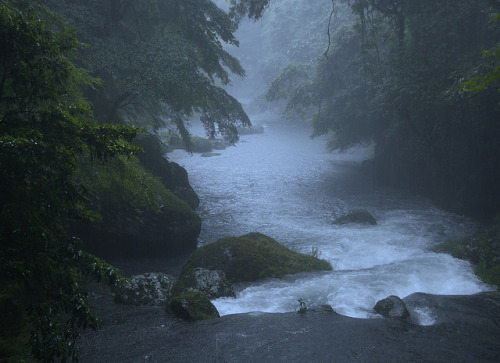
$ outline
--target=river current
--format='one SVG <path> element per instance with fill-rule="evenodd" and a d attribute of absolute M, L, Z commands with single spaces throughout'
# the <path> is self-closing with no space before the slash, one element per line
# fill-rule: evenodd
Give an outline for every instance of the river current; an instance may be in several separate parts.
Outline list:
<path fill-rule="evenodd" d="M 298 310 L 300 298 L 309 306 L 329 303 L 337 313 L 353 317 L 367 318 L 373 316 L 372 309 L 377 301 L 390 295 L 396 295 L 402 298 L 415 292 L 450 295 L 466 295 L 488 290 L 488 286 L 478 281 L 469 263 L 444 254 L 432 252 L 433 247 L 449 238 L 459 238 L 471 233 L 477 227 L 470 219 L 441 210 L 425 199 L 378 185 L 360 169 L 362 162 L 371 156 L 371 148 L 356 148 L 343 153 L 326 151 L 325 139 L 310 139 L 310 126 L 286 123 L 267 113 L 252 117 L 252 123 L 265 125 L 264 134 L 242 135 L 237 145 L 218 152 L 218 156 L 206 157 L 177 150 L 168 155 L 169 159 L 185 167 L 189 174 L 190 182 L 202 201 L 197 211 L 203 220 L 199 247 L 226 236 L 237 236 L 251 232 L 264 233 L 291 249 L 302 253 L 315 254 L 331 263 L 333 271 L 293 275 L 280 279 L 270 279 L 248 284 L 235 285 L 236 298 L 222 298 L 212 301 L 221 315 L 258 311 L 265 312 L 287 312 Z M 377 225 L 332 225 L 333 220 L 340 215 L 356 209 L 367 209 L 377 220 Z M 431 310 L 413 313 L 422 325 L 433 324 L 433 315 Z M 203 136 L 203 129 L 195 123 L 191 130 L 192 134 Z"/>

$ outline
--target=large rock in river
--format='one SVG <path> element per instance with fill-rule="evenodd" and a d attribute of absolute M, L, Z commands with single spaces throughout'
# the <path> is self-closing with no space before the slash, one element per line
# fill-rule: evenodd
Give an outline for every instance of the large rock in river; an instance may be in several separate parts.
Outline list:
<path fill-rule="evenodd" d="M 160 211 L 137 210 L 113 208 L 105 211 L 102 222 L 85 225 L 81 223 L 74 226 L 73 230 L 85 243 L 86 250 L 104 258 L 113 258 L 118 257 L 131 258 L 151 257 L 160 258 L 174 257 L 193 250 L 197 247 L 197 238 L 201 229 L 201 219 L 186 203 L 167 190 L 166 203 L 160 207 Z"/>
<path fill-rule="evenodd" d="M 354 210 L 356 211 L 351 211 L 339 217 L 334 220 L 333 224 L 337 224 L 340 225 L 353 223 L 362 224 L 376 225 L 377 223 L 376 219 L 366 210 Z"/>
<path fill-rule="evenodd" d="M 273 239 L 260 233 L 252 233 L 237 237 L 223 238 L 202 247 L 194 252 L 183 268 L 183 272 L 193 268 L 201 267 L 211 270 L 220 270 L 224 271 L 229 281 L 234 282 L 253 281 L 265 278 L 277 278 L 294 273 L 332 269 L 331 265 L 326 261 L 307 255 L 292 251 L 277 242 Z"/>
<path fill-rule="evenodd" d="M 187 171 L 176 163 L 170 162 L 164 157 L 165 151 L 159 138 L 154 135 L 147 134 L 137 136 L 134 142 L 139 145 L 144 149 L 144 153 L 139 153 L 138 157 L 143 165 L 155 175 L 161 178 L 162 183 L 177 196 L 184 201 L 195 210 L 199 205 L 199 198 L 189 183 Z"/>
<path fill-rule="evenodd" d="M 264 128 L 263 126 L 259 124 L 256 124 L 249 127 L 237 127 L 238 134 L 241 135 L 260 134 L 264 133 Z"/>

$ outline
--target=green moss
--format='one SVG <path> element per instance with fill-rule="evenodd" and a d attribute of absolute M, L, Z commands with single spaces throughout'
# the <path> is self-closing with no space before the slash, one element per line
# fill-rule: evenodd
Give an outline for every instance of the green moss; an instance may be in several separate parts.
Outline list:
<path fill-rule="evenodd" d="M 500 287 L 500 215 L 498 215 L 490 227 L 486 230 L 472 237 L 455 240 L 449 240 L 435 248 L 435 252 L 443 252 L 451 254 L 454 257 L 470 261 L 475 267 L 475 274 L 485 282 Z"/>
<path fill-rule="evenodd" d="M 198 234 L 201 228 L 201 220 L 191 207 L 163 185 L 159 177 L 156 177 L 142 166 L 137 158 L 115 157 L 105 165 L 93 162 L 90 158 L 81 158 L 80 168 L 77 177 L 87 190 L 89 198 L 87 208 L 101 217 L 101 221 L 90 226 L 81 224 L 75 225 L 74 232 L 86 241 L 86 248 L 102 257 L 118 256 L 146 256 L 171 255 L 196 248 Z"/>
<path fill-rule="evenodd" d="M 215 307 L 205 295 L 198 291 L 186 291 L 181 294 L 173 298 L 169 303 L 167 307 L 167 313 L 173 314 L 181 319 L 193 321 L 213 319 L 219 317 L 219 313 Z"/>
<path fill-rule="evenodd" d="M 239 237 L 232 237 L 220 239 L 195 251 L 182 270 L 186 271 L 191 268 L 202 267 L 212 270 L 223 270 L 230 282 L 254 281 L 265 278 L 279 278 L 289 274 L 322 270 L 332 270 L 331 265 L 326 261 L 307 255 L 291 251 L 271 238 L 259 233 L 252 233 Z"/>

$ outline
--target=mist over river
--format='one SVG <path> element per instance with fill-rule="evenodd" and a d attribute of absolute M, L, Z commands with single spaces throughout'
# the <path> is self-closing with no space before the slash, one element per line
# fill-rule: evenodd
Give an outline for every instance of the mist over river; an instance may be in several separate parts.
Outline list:
<path fill-rule="evenodd" d="M 212 301 L 221 315 L 258 311 L 267 312 L 288 312 L 298 310 L 300 298 L 308 305 L 329 304 L 339 313 L 347 316 L 364 318 L 372 316 L 371 310 L 377 301 L 390 295 L 396 295 L 402 298 L 415 292 L 450 295 L 472 294 L 491 289 L 476 278 L 469 263 L 430 250 L 436 245 L 450 238 L 458 238 L 469 234 L 477 227 L 470 219 L 440 210 L 427 200 L 378 185 L 361 170 L 362 162 L 370 157 L 371 147 L 353 149 L 343 153 L 327 153 L 324 138 L 310 139 L 310 126 L 290 124 L 271 114 L 251 115 L 252 123 L 265 125 L 264 134 L 242 135 L 237 145 L 218 152 L 219 156 L 206 157 L 177 150 L 168 155 L 170 161 L 175 161 L 187 169 L 191 184 L 200 197 L 201 203 L 197 211 L 203 219 L 202 231 L 199 238 L 199 247 L 223 237 L 236 236 L 251 232 L 260 232 L 270 236 L 289 248 L 302 253 L 315 253 L 332 264 L 333 271 L 295 275 L 235 286 L 237 298 L 223 298 Z M 377 220 L 377 226 L 331 224 L 336 217 L 355 209 L 367 209 Z M 433 324 L 433 313 L 430 309 L 411 313 L 423 325 Z M 203 128 L 195 123 L 190 130 L 195 135 L 204 136 Z"/>

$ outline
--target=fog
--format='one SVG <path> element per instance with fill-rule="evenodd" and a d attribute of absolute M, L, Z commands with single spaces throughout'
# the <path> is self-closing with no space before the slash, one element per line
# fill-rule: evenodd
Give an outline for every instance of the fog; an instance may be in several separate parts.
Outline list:
<path fill-rule="evenodd" d="M 471 233 L 476 227 L 472 220 L 439 210 L 427 200 L 379 186 L 362 171 L 362 161 L 371 156 L 371 148 L 356 148 L 344 153 L 330 153 L 326 151 L 325 138 L 309 139 L 310 127 L 305 124 L 290 124 L 271 112 L 251 115 L 253 122 L 264 125 L 264 134 L 243 135 L 237 145 L 218 152 L 220 156 L 202 157 L 198 154 L 190 155 L 180 149 L 168 155 L 171 160 L 177 162 L 188 170 L 191 183 L 202 201 L 197 211 L 203 219 L 202 231 L 198 242 L 202 246 L 223 237 L 237 236 L 256 231 L 266 234 L 293 250 L 308 254 L 315 250 L 319 251 L 319 257 L 329 261 L 333 267 L 332 272 L 311 273 L 238 285 L 236 298 L 223 298 L 213 301 L 221 315 L 255 311 L 276 312 L 296 311 L 299 298 L 309 306 L 329 304 L 340 314 L 365 318 L 373 316 L 372 309 L 377 301 L 390 295 L 404 297 L 414 292 L 424 292 L 436 294 L 471 294 L 490 289 L 475 276 L 469 263 L 446 255 L 432 252 L 433 247 L 449 238 L 459 238 Z M 332 225 L 334 219 L 347 212 L 364 208 L 374 215 L 378 222 L 375 227 L 356 224 L 342 226 Z M 433 323 L 431 310 L 417 316 L 421 324 Z M 191 132 L 203 135 L 203 127 L 195 124 Z"/>

